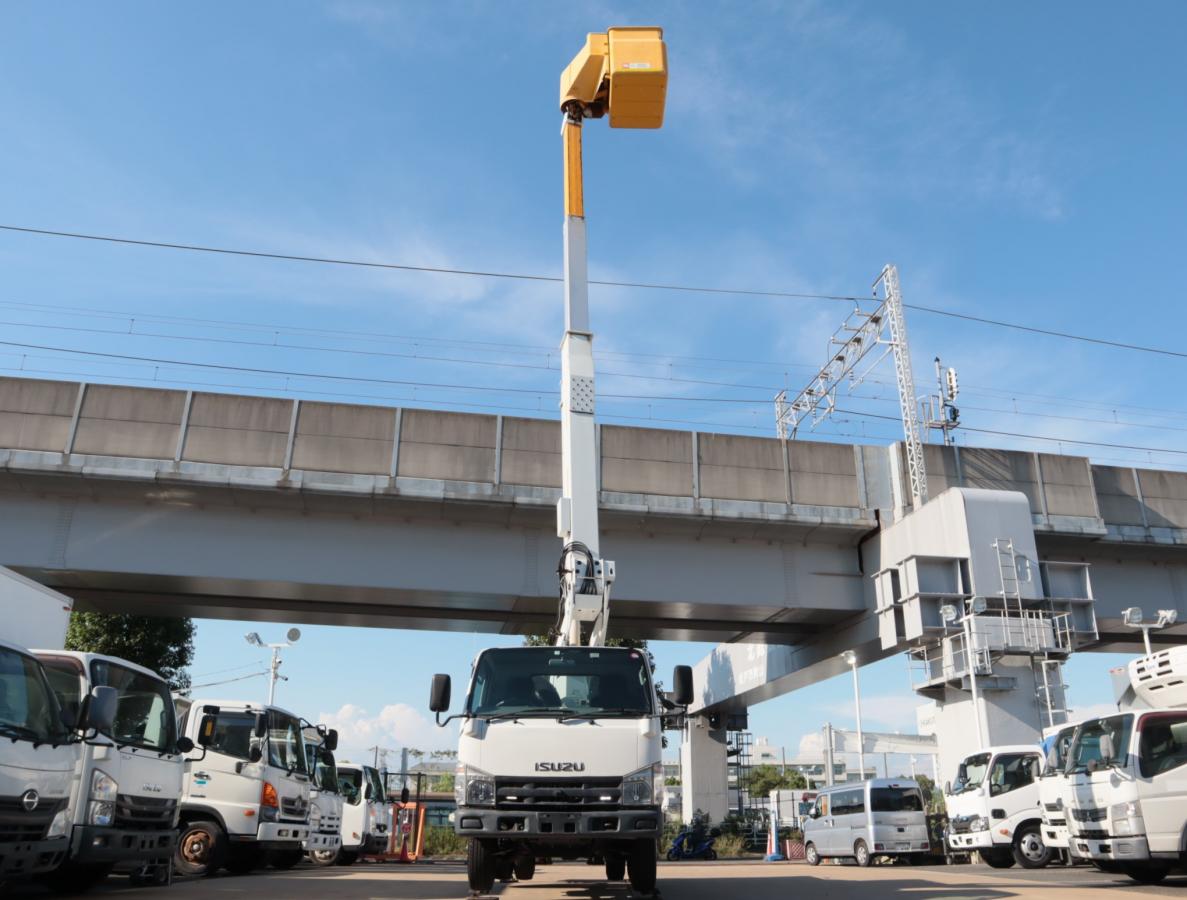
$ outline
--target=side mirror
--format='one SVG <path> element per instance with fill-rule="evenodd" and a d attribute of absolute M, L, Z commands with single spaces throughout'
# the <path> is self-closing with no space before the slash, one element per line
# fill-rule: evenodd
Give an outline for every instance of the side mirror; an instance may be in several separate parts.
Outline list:
<path fill-rule="evenodd" d="M 673 673 L 673 700 L 677 705 L 686 707 L 693 701 L 694 695 L 693 677 L 692 668 L 686 665 L 677 665 Z"/>
<path fill-rule="evenodd" d="M 952 785 L 950 780 L 945 782 L 944 786 L 943 791 L 945 795 L 951 795 L 952 791 Z"/>
<path fill-rule="evenodd" d="M 1057 769 L 1060 761 L 1057 747 L 1053 746 L 1048 751 L 1046 758 L 1046 763 L 1049 768 L 1053 769 Z"/>
<path fill-rule="evenodd" d="M 1115 755 L 1115 746 L 1111 735 L 1106 733 L 1101 735 L 1099 742 L 1099 748 L 1101 756 L 1101 761 L 1107 763 L 1112 761 Z"/>
<path fill-rule="evenodd" d="M 267 722 L 267 718 L 266 714 L 258 714 L 255 718 L 253 733 L 256 738 L 266 738 L 268 731 Z"/>
<path fill-rule="evenodd" d="M 179 753 L 186 754 L 192 751 L 195 745 L 191 739 L 182 735 L 176 742 L 176 748 Z"/>
<path fill-rule="evenodd" d="M 262 757 L 262 750 L 257 744 L 250 747 L 248 754 L 249 761 L 253 763 L 257 763 L 261 761 Z"/>
<path fill-rule="evenodd" d="M 371 784 L 368 782 L 365 786 L 364 795 L 364 799 L 368 800 L 372 799 L 372 795 L 373 793 Z"/>
<path fill-rule="evenodd" d="M 448 711 L 451 698 L 451 680 L 449 674 L 435 674 L 432 680 L 429 709 L 436 714 Z"/>
<path fill-rule="evenodd" d="M 202 717 L 199 728 L 197 741 L 200 746 L 207 747 L 212 743 L 216 724 L 216 716 L 208 714 Z"/>
<path fill-rule="evenodd" d="M 329 751 L 332 752 L 336 750 L 338 745 L 338 733 L 336 729 L 330 729 L 326 735 L 324 741 L 324 748 Z"/>
<path fill-rule="evenodd" d="M 92 687 L 89 697 L 84 728 L 102 732 L 109 732 L 112 728 L 117 711 L 119 699 L 118 692 L 115 688 L 106 686 Z"/>
<path fill-rule="evenodd" d="M 410 797 L 410 793 L 409 788 L 405 785 L 401 791 L 400 800 L 401 804 L 405 804 L 409 803 Z"/>

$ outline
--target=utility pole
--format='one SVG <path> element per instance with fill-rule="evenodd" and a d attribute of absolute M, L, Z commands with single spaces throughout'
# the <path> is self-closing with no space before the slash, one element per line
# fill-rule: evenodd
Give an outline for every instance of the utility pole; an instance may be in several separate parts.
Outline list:
<path fill-rule="evenodd" d="M 257 632 L 251 632 L 245 635 L 245 640 L 250 644 L 257 647 L 271 649 L 271 656 L 269 678 L 268 705 L 274 705 L 276 684 L 278 680 L 288 680 L 288 678 L 279 674 L 281 663 L 280 651 L 293 645 L 301 638 L 300 629 L 293 627 L 286 632 L 287 642 L 273 643 L 265 643 Z"/>

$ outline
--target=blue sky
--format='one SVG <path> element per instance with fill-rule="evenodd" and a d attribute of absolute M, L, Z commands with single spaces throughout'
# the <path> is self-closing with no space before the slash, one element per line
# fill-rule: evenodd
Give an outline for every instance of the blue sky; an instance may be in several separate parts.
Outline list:
<path fill-rule="evenodd" d="M 1177 2 L 1000 4 L 754 3 L 648 4 L 646 16 L 666 28 L 672 73 L 667 122 L 659 133 L 587 128 L 587 207 L 594 278 L 862 295 L 886 261 L 899 265 L 907 302 L 1141 344 L 1180 348 L 1186 315 L 1174 294 L 1185 238 L 1187 110 L 1179 44 L 1187 9 Z M 173 5 L 7 4 L 0 12 L 0 97 L 8 126 L 0 148 L 3 224 L 422 265 L 559 274 L 561 257 L 557 75 L 589 30 L 641 22 L 629 4 L 338 2 Z M 353 269 L 151 250 L 0 232 L 0 341 L 0 372 L 481 410 L 553 413 L 561 306 L 556 285 Z M 841 302 L 593 288 L 602 392 L 665 397 L 601 401 L 603 420 L 771 435 L 770 397 L 779 387 L 799 388 L 822 361 L 826 339 L 849 308 Z M 1187 406 L 1180 395 L 1184 360 L 1054 339 L 911 312 L 910 327 L 920 385 L 937 353 L 960 371 L 965 425 L 1035 437 L 961 433 L 964 443 L 1087 453 L 1100 461 L 1187 468 Z M 449 742 L 422 723 L 428 676 L 447 659 L 459 677 L 485 637 L 311 627 L 285 664 L 305 713 L 335 713 L 364 743 Z M 842 725 L 849 714 L 849 683 L 841 678 L 753 710 L 754 731 L 793 746 L 827 717 Z M 896 658 L 865 670 L 871 726 L 909 729 L 913 720 L 904 662 Z M 468 385 L 463 388 L 390 387 L 83 356 L 69 349 L 271 369 Z M 196 676 L 255 661 L 236 623 L 200 622 Z M 820 428 L 821 437 L 884 443 L 897 437 L 893 422 L 849 414 Z M 1103 657 L 1086 656 L 1069 665 L 1074 700 L 1082 706 L 1108 700 Z M 844 404 L 857 411 L 895 413 L 889 369 Z M 661 668 L 701 658 L 704 646 L 660 645 Z M 1061 444 L 1095 440 L 1177 453 Z M 219 689 L 262 692 L 261 679 Z"/>

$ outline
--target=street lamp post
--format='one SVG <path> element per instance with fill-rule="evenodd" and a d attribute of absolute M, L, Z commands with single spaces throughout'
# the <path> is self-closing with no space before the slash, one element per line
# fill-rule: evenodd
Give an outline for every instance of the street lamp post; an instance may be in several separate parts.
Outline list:
<path fill-rule="evenodd" d="M 245 635 L 245 640 L 251 645 L 272 650 L 270 666 L 269 679 L 268 706 L 274 705 L 276 684 L 278 680 L 288 680 L 286 676 L 279 675 L 279 670 L 282 663 L 279 652 L 284 648 L 290 647 L 300 639 L 301 633 L 299 629 L 294 627 L 289 629 L 286 634 L 287 642 L 273 643 L 265 643 L 257 632 L 251 632 Z"/>
<path fill-rule="evenodd" d="M 1159 629 L 1172 625 L 1177 621 L 1178 611 L 1173 609 L 1169 610 L 1159 610 L 1157 621 L 1149 623 L 1143 623 L 1144 614 L 1140 607 L 1131 607 L 1124 610 L 1122 614 L 1124 623 L 1129 627 L 1142 630 L 1146 655 L 1150 656 L 1152 652 L 1149 634 L 1151 630 Z"/>
<path fill-rule="evenodd" d="M 984 745 L 983 726 L 976 679 L 976 655 L 974 645 L 975 633 L 971 626 L 972 620 L 988 606 L 984 597 L 974 597 L 969 603 L 969 608 L 961 613 L 955 605 L 947 604 L 941 607 L 941 617 L 946 624 L 952 624 L 958 619 L 963 632 L 966 662 L 969 676 L 971 698 L 973 706 L 978 750 L 983 749 Z"/>
<path fill-rule="evenodd" d="M 865 772 L 864 761 L 864 740 L 863 736 L 860 693 L 860 685 L 856 653 L 850 649 L 842 653 L 842 658 L 849 664 L 852 670 L 854 686 L 857 736 L 860 780 L 864 781 Z"/>

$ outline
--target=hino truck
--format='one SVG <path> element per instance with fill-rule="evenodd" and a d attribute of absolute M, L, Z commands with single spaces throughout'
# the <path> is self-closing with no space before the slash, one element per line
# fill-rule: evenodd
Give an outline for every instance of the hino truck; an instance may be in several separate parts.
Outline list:
<path fill-rule="evenodd" d="M 561 344 L 561 491 L 557 506 L 559 600 L 551 646 L 487 649 L 474 660 L 462 713 L 441 721 L 450 706 L 450 676 L 435 675 L 429 703 L 440 724 L 461 717 L 457 769 L 455 831 L 468 839 L 468 876 L 471 890 L 489 892 L 495 879 L 531 878 L 540 857 L 581 858 L 604 864 L 607 880 L 628 878 L 637 892 L 653 893 L 656 881 L 657 840 L 662 833 L 662 733 L 666 707 L 688 704 L 692 698 L 691 669 L 678 666 L 672 698 L 657 696 L 646 652 L 607 645 L 610 593 L 616 574 L 614 562 L 601 557 L 593 341 L 589 315 L 581 135 L 584 121 L 608 116 L 611 127 L 658 128 L 662 123 L 667 83 L 666 50 L 660 28 L 640 27 L 591 34 L 560 78 L 561 133 L 564 162 L 564 332 Z"/>
<path fill-rule="evenodd" d="M 174 868 L 182 874 L 212 876 L 221 868 L 242 875 L 269 860 L 299 859 L 309 835 L 310 778 L 300 718 L 280 707 L 247 701 L 197 699 L 179 702 L 181 733 L 201 748 L 186 754 L 179 817 L 180 828 Z"/>
<path fill-rule="evenodd" d="M 1187 847 L 1187 645 L 1141 656 L 1113 673 L 1118 688 L 1118 713 L 1084 721 L 1076 730 L 1065 767 L 1071 801 L 1068 810 L 1069 844 L 1074 854 L 1109 872 L 1123 873 L 1139 883 L 1158 883 L 1173 869 L 1185 867 Z"/>
<path fill-rule="evenodd" d="M 63 644 L 72 604 L 71 600 L 7 569 L 0 569 L 0 616 L 5 634 L 0 640 L 0 889 L 8 881 L 34 876 L 52 875 L 67 861 L 76 809 L 71 804 L 78 778 L 80 760 L 91 739 L 111 730 L 116 708 L 116 692 L 110 687 L 93 687 L 82 697 L 76 716 L 68 714 L 61 708 L 42 664 L 27 647 Z"/>
<path fill-rule="evenodd" d="M 108 687 L 116 693 L 116 709 L 113 723 L 80 746 L 71 801 L 71 839 L 68 860 L 48 878 L 58 888 L 78 890 L 104 879 L 111 871 L 128 871 L 134 882 L 168 884 L 171 879 L 183 769 L 183 754 L 193 748 L 190 738 L 177 735 L 175 709 L 168 684 L 155 672 L 122 659 L 93 653 L 35 649 L 69 722 L 77 722 L 94 687 Z"/>
<path fill-rule="evenodd" d="M 341 845 L 336 861 L 339 865 L 352 865 L 361 855 L 384 853 L 388 847 L 392 829 L 392 813 L 380 772 L 373 767 L 345 761 L 338 766 L 338 778 L 344 801 L 341 822 Z"/>
<path fill-rule="evenodd" d="M 336 730 L 328 730 L 321 726 L 306 725 L 304 732 L 306 758 L 312 773 L 310 792 L 309 836 L 304 843 L 304 851 L 315 865 L 329 865 L 335 861 L 342 844 L 341 826 L 344 801 L 340 791 L 339 780 L 334 755 L 338 737 Z"/>
<path fill-rule="evenodd" d="M 949 821 L 947 842 L 949 850 L 956 853 L 978 854 L 983 862 L 994 868 L 1007 868 L 1017 864 L 1025 868 L 1044 868 L 1051 860 L 1051 849 L 1043 843 L 1039 799 L 1039 777 L 1043 762 L 1042 749 L 1037 744 L 991 747 L 970 755 L 959 764 L 956 781 L 945 784 L 944 792 Z"/>

